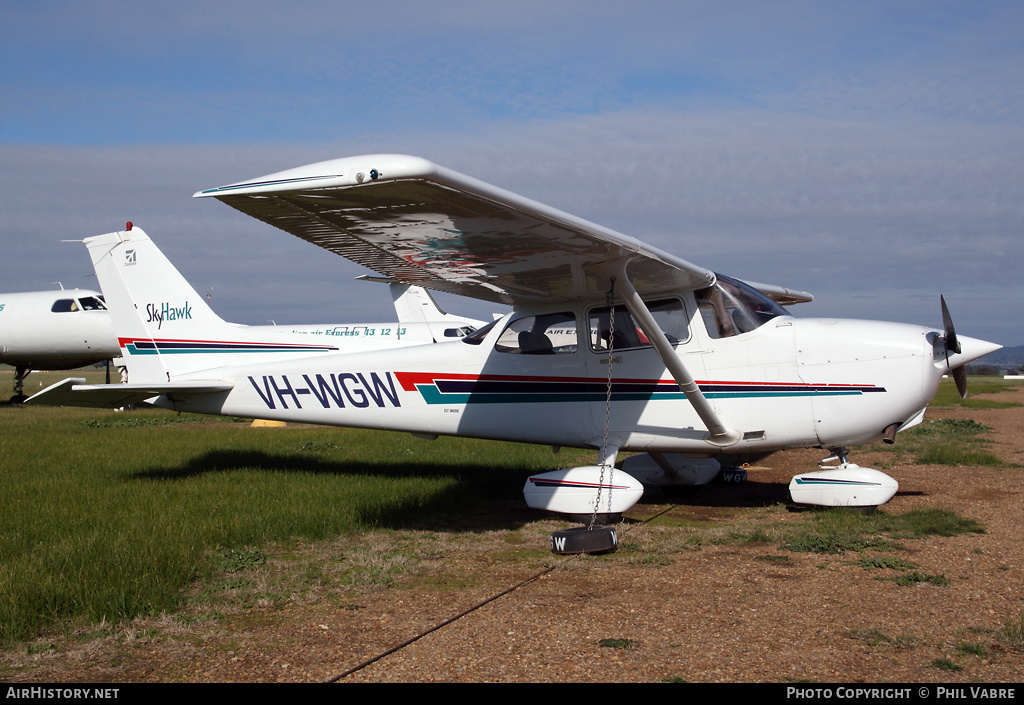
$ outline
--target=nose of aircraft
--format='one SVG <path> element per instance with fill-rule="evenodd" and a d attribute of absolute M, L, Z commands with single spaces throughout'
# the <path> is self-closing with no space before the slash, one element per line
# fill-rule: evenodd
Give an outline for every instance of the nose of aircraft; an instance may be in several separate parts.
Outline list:
<path fill-rule="evenodd" d="M 950 352 L 948 356 L 948 364 L 950 369 L 955 369 L 1002 348 L 1003 346 L 998 344 L 974 338 L 958 335 L 957 339 L 960 345 L 960 352 L 956 353 Z"/>
<path fill-rule="evenodd" d="M 945 365 L 941 368 L 943 372 L 948 372 L 952 375 L 961 398 L 967 398 L 967 382 L 965 365 L 1001 348 L 1001 345 L 978 339 L 956 335 L 951 331 L 951 327 L 947 327 L 946 335 L 945 356 Z M 951 339 L 955 342 L 952 346 L 947 342 Z"/>

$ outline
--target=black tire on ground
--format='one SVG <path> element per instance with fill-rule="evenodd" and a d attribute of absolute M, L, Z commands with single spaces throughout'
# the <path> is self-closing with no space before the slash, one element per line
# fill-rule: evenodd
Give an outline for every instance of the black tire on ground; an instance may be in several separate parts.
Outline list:
<path fill-rule="evenodd" d="M 565 555 L 585 553 L 590 554 L 611 553 L 617 549 L 617 533 L 615 528 L 611 526 L 596 526 L 591 529 L 584 527 L 576 527 L 557 531 L 551 534 L 551 549 L 553 553 Z"/>

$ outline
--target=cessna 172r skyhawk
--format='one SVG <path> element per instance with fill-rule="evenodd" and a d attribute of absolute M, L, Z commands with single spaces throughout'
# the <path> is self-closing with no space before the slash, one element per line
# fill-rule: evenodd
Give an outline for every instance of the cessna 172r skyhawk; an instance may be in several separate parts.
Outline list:
<path fill-rule="evenodd" d="M 920 422 L 942 376 L 951 371 L 960 383 L 964 365 L 1000 346 L 955 334 L 943 301 L 945 330 L 895 323 L 795 318 L 781 305 L 811 300 L 810 294 L 725 277 L 610 230 L 420 159 L 401 155 L 374 155 L 327 161 L 201 193 L 367 267 L 392 280 L 512 306 L 513 312 L 456 341 L 363 353 L 336 353 L 289 359 L 287 354 L 249 364 L 223 358 L 216 350 L 188 356 L 174 355 L 161 341 L 207 339 L 217 333 L 195 317 L 147 321 L 147 307 L 168 301 L 163 282 L 140 278 L 124 259 L 135 244 L 133 230 L 85 239 L 107 299 L 129 374 L 128 385 L 87 385 L 70 378 L 33 397 L 28 402 L 89 405 L 122 404 L 128 395 L 176 410 L 410 432 L 422 436 L 453 435 L 598 449 L 597 465 L 532 476 L 524 489 L 529 505 L 569 514 L 621 514 L 640 498 L 644 483 L 701 484 L 715 477 L 719 454 L 760 454 L 797 447 L 820 447 L 832 452 L 836 465 L 795 477 L 790 487 L 795 501 L 829 505 L 876 506 L 892 498 L 897 483 L 884 474 L 848 462 L 846 447 L 884 439 Z M 642 451 L 615 468 L 621 451 Z"/>

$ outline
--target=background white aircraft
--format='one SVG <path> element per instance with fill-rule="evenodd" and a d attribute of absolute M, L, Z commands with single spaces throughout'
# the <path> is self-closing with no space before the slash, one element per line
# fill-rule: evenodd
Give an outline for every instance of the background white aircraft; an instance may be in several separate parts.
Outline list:
<path fill-rule="evenodd" d="M 0 294 L 0 362 L 15 366 L 14 394 L 10 399 L 11 403 L 19 403 L 27 398 L 24 392 L 24 380 L 32 370 L 61 370 L 78 368 L 108 360 L 120 354 L 110 319 L 101 294 L 95 291 L 79 289 Z"/>
<path fill-rule="evenodd" d="M 717 454 L 763 454 L 786 448 L 821 447 L 834 455 L 837 466 L 795 477 L 791 489 L 795 501 L 872 507 L 891 499 L 898 485 L 885 474 L 847 462 L 847 447 L 885 439 L 920 422 L 942 376 L 1000 346 L 956 334 L 945 307 L 943 329 L 894 323 L 796 318 L 756 287 L 713 272 L 621 234 L 414 157 L 370 155 L 320 163 L 196 194 L 214 198 L 396 280 L 512 306 L 514 311 L 458 341 L 358 353 L 275 358 L 249 364 L 219 361 L 213 351 L 198 351 L 190 362 L 158 343 L 167 335 L 178 341 L 205 332 L 196 318 L 146 319 L 140 302 L 159 301 L 161 289 L 122 263 L 135 246 L 131 232 L 110 233 L 85 240 L 108 300 L 129 369 L 129 385 L 87 385 L 70 378 L 31 398 L 28 403 L 98 405 L 124 403 L 127 393 L 173 409 L 335 425 L 466 436 L 598 449 L 598 464 L 531 477 L 524 490 L 531 505 L 571 514 L 618 514 L 634 504 L 647 484 L 702 484 L 718 474 Z M 758 284 L 783 301 L 808 300 L 807 294 Z M 617 468 L 619 451 L 641 451 Z M 144 351 L 136 341 L 158 342 Z"/>

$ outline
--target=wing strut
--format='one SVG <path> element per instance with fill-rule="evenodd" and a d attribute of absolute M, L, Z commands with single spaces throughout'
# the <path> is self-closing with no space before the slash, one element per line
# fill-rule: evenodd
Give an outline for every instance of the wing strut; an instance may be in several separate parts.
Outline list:
<path fill-rule="evenodd" d="M 703 394 L 660 328 L 626 274 L 625 262 L 620 262 L 617 270 L 616 283 L 626 306 L 641 329 L 653 345 L 657 353 L 700 418 L 706 426 L 709 432 L 708 442 L 721 446 L 727 446 L 736 443 L 741 437 L 740 433 L 724 424 Z"/>

